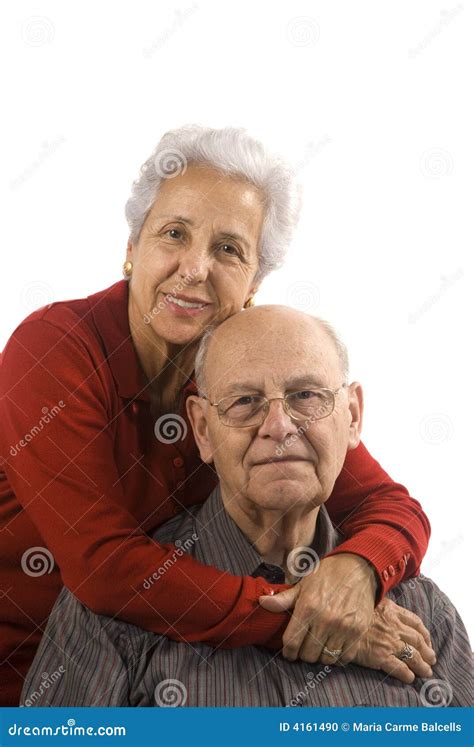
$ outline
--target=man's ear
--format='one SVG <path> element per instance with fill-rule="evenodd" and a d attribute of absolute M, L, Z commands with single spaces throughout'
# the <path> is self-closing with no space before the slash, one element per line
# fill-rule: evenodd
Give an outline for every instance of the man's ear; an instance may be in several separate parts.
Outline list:
<path fill-rule="evenodd" d="M 348 387 L 349 410 L 351 415 L 351 420 L 349 430 L 348 450 L 350 449 L 354 449 L 359 445 L 362 427 L 364 401 L 363 403 L 363 391 L 361 385 L 357 382 L 353 382 Z"/>
<path fill-rule="evenodd" d="M 213 462 L 213 451 L 209 440 L 207 419 L 208 407 L 208 402 L 204 398 L 192 395 L 186 399 L 186 407 L 188 416 L 192 426 L 194 437 L 200 453 L 201 458 L 204 462 L 209 464 Z"/>

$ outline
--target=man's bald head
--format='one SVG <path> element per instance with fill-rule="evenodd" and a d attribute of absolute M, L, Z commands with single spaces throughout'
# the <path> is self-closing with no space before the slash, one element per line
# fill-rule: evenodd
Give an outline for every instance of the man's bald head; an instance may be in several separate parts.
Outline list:
<path fill-rule="evenodd" d="M 219 381 L 227 381 L 249 365 L 249 359 L 260 354 L 266 356 L 269 365 L 276 365 L 281 357 L 293 359 L 297 365 L 303 353 L 312 352 L 317 358 L 323 369 L 336 368 L 342 384 L 347 381 L 349 370 L 347 350 L 332 326 L 324 320 L 282 305 L 263 305 L 244 310 L 230 317 L 218 326 L 210 328 L 203 337 L 196 356 L 195 370 L 198 389 L 201 395 L 217 385 Z"/>

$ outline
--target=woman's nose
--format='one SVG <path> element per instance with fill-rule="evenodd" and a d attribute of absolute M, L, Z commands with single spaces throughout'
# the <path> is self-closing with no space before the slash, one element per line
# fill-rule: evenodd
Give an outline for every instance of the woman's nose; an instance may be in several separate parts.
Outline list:
<path fill-rule="evenodd" d="M 183 252 L 179 267 L 180 275 L 190 278 L 190 284 L 202 282 L 207 279 L 212 261 L 212 257 L 209 251 L 205 247 L 197 246 L 186 248 Z"/>

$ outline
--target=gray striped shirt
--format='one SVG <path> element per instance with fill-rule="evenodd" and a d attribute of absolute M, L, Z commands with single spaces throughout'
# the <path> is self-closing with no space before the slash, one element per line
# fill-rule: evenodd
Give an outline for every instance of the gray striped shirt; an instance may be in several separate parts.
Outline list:
<path fill-rule="evenodd" d="M 256 645 L 233 649 L 214 648 L 204 643 L 183 643 L 149 632 L 121 620 L 92 613 L 67 588 L 63 589 L 50 615 L 45 633 L 24 685 L 20 704 L 28 706 L 406 706 L 440 705 L 472 706 L 472 659 L 468 636 L 458 613 L 444 593 L 428 578 L 422 576 L 402 583 L 388 594 L 394 601 L 419 615 L 430 632 L 438 660 L 431 680 L 416 679 L 412 685 L 405 685 L 384 673 L 352 664 L 342 667 L 287 661 L 278 653 Z M 188 552 L 202 562 L 233 574 L 263 576 L 270 582 L 284 582 L 284 573 L 279 567 L 266 564 L 223 507 L 220 493 L 217 487 L 204 504 L 191 507 L 159 528 L 153 537 L 160 543 L 176 543 L 177 553 Z M 325 508 L 321 505 L 312 547 L 321 558 L 340 542 L 340 537 L 332 525 Z M 158 569 L 153 578 L 143 581 L 146 595 L 146 584 L 157 583 L 166 569 Z"/>

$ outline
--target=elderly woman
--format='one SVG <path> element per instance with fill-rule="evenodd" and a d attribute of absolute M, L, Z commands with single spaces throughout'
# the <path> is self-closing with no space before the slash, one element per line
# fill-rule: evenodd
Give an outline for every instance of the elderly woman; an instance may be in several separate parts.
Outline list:
<path fill-rule="evenodd" d="M 173 544 L 157 545 L 148 534 L 188 505 L 204 501 L 216 483 L 215 471 L 200 461 L 185 411 L 185 398 L 196 391 L 193 376 L 195 351 L 206 328 L 250 304 L 264 276 L 280 265 L 298 215 L 291 170 L 241 130 L 190 127 L 167 133 L 142 169 L 125 209 L 131 230 L 124 267 L 125 279 L 87 298 L 52 304 L 31 314 L 13 333 L 3 353 L 1 369 L 3 467 L 0 518 L 2 532 L 0 587 L 3 592 L 1 622 L 1 705 L 17 705 L 24 676 L 33 658 L 50 610 L 63 584 L 94 612 L 115 617 L 177 640 L 208 642 L 214 646 L 237 647 L 254 644 L 283 649 L 287 658 L 332 663 L 331 651 L 342 649 L 348 661 L 351 647 L 370 622 L 375 605 L 393 585 L 416 573 L 428 543 L 429 524 L 420 507 L 402 486 L 394 483 L 362 445 L 350 453 L 326 507 L 333 521 L 343 530 L 346 540 L 326 558 L 298 596 L 288 585 L 272 585 L 260 578 L 234 576 L 201 564 Z M 265 609 L 265 595 L 285 593 L 279 613 Z M 293 609 L 291 635 L 285 632 Z"/>

